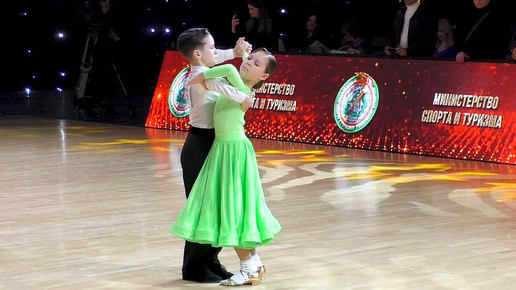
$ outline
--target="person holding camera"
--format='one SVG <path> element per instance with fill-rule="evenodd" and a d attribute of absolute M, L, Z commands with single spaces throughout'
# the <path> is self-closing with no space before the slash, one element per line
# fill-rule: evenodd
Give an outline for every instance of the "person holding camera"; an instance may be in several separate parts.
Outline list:
<path fill-rule="evenodd" d="M 433 56 L 434 49 L 437 38 L 437 19 L 433 10 L 425 3 L 418 0 L 404 0 L 405 4 L 396 14 L 394 19 L 393 24 L 389 38 L 389 42 L 384 51 L 387 55 L 391 56 L 395 55 L 400 56 L 429 57 Z"/>
<path fill-rule="evenodd" d="M 271 20 L 268 16 L 267 9 L 263 0 L 247 0 L 250 19 L 246 21 L 244 31 L 238 29 L 240 21 L 237 11 L 235 11 L 232 20 L 232 33 L 236 38 L 243 37 L 254 47 L 265 47 L 272 51 L 278 51 L 279 35 L 274 28 Z"/>

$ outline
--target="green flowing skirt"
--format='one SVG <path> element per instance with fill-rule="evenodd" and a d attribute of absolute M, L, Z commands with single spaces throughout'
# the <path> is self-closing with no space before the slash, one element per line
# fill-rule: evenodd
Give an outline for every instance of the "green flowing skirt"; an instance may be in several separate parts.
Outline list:
<path fill-rule="evenodd" d="M 186 202 L 170 232 L 188 241 L 205 244 L 210 244 L 216 247 L 235 247 L 245 249 L 252 249 L 260 245 L 271 243 L 276 235 L 280 232 L 281 226 L 266 204 L 258 168 L 254 149 L 249 139 L 241 131 L 240 138 L 226 141 L 218 135 L 214 143 Z"/>

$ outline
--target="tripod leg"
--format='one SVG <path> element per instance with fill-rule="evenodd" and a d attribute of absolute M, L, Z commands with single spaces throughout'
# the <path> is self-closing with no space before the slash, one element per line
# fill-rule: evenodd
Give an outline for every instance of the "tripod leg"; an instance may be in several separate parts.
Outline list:
<path fill-rule="evenodd" d="M 120 76 L 117 69 L 115 64 L 113 62 L 113 68 L 118 79 L 120 85 L 124 93 L 125 98 L 128 104 L 129 114 L 130 117 L 134 117 L 136 113 L 129 96 L 127 93 L 127 92 Z"/>
<path fill-rule="evenodd" d="M 81 61 L 80 69 L 79 67 L 80 72 L 74 103 L 74 108 L 76 116 L 80 121 L 86 119 L 88 112 L 88 103 L 84 100 L 85 96 L 86 86 L 88 81 L 89 73 L 91 72 L 93 59 L 93 55 L 91 51 L 90 45 L 92 45 L 91 40 L 96 41 L 96 37 L 91 36 L 87 36 L 87 37 Z"/>
<path fill-rule="evenodd" d="M 77 99 L 81 99 L 84 98 L 85 90 L 88 77 L 88 72 L 81 72 L 79 79 L 77 91 Z"/>
<path fill-rule="evenodd" d="M 91 54 L 88 64 L 86 61 L 88 55 L 90 42 L 90 38 L 88 35 L 85 45 L 82 58 L 81 60 L 80 73 L 77 89 L 77 93 L 76 97 L 77 99 L 81 99 L 83 98 L 85 93 L 86 85 L 88 79 L 88 75 L 91 70 L 92 59 L 93 61 Z"/>
<path fill-rule="evenodd" d="M 114 63 L 113 62 L 113 67 L 116 74 L 119 82 L 123 91 L 125 96 L 127 97 L 128 96 L 127 92 L 123 83 L 116 67 Z"/>

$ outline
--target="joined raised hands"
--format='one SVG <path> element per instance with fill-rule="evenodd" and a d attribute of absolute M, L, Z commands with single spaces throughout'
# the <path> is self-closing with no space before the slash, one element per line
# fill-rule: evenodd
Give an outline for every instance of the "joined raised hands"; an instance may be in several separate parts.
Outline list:
<path fill-rule="evenodd" d="M 251 52 L 252 46 L 249 42 L 245 41 L 245 39 L 244 37 L 240 37 L 237 41 L 234 49 L 234 53 L 235 57 L 241 57 L 245 54 L 249 54 Z"/>

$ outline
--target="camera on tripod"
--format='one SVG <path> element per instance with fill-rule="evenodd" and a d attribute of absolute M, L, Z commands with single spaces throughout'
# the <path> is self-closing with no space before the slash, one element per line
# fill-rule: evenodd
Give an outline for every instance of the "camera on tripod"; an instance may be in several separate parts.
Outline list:
<path fill-rule="evenodd" d="M 80 9 L 80 13 L 87 28 L 88 32 L 88 36 L 95 37 L 99 35 L 102 25 L 100 17 L 99 18 L 100 5 L 97 4 L 98 1 L 85 0 L 81 8 Z M 107 1 L 105 0 L 99 0 L 102 1 Z"/>

